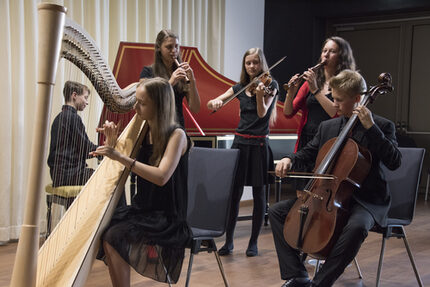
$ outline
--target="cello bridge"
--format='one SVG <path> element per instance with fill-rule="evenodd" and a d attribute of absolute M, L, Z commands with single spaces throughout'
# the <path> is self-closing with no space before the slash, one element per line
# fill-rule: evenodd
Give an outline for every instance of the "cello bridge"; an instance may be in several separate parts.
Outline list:
<path fill-rule="evenodd" d="M 316 199 L 323 201 L 324 199 L 323 197 L 316 194 L 312 192 L 307 190 L 302 190 L 305 192 L 310 196 L 311 196 Z"/>

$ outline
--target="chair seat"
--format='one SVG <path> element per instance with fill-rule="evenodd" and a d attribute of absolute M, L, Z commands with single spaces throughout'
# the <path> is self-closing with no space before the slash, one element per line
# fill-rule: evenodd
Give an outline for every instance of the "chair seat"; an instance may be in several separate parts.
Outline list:
<path fill-rule="evenodd" d="M 381 233 L 383 233 L 384 229 L 390 226 L 392 227 L 395 226 L 406 226 L 410 224 L 411 222 L 411 220 L 407 219 L 401 219 L 391 218 L 387 218 L 386 225 L 383 227 L 382 227 L 377 224 L 376 224 L 372 227 L 370 231 Z"/>
<path fill-rule="evenodd" d="M 78 185 L 70 186 L 63 186 L 53 187 L 51 183 L 47 185 L 46 185 L 45 189 L 46 193 L 59 196 L 66 198 L 73 198 L 77 196 L 83 187 L 83 186 Z"/>
<path fill-rule="evenodd" d="M 401 219 L 391 218 L 387 218 L 387 226 L 390 225 L 399 225 L 406 226 L 410 224 L 411 223 L 411 219 Z"/>
<path fill-rule="evenodd" d="M 47 194 L 46 198 L 47 206 L 47 228 L 46 237 L 47 239 L 51 232 L 51 209 L 52 203 L 55 203 L 64 206 L 66 211 L 72 203 L 83 187 L 79 185 L 75 186 L 64 186 L 52 187 L 52 183 L 45 185 L 45 190 Z"/>
<path fill-rule="evenodd" d="M 193 238 L 195 238 L 206 239 L 203 237 L 213 238 L 222 236 L 224 232 L 222 231 L 213 230 L 203 229 L 192 227 L 191 227 Z"/>

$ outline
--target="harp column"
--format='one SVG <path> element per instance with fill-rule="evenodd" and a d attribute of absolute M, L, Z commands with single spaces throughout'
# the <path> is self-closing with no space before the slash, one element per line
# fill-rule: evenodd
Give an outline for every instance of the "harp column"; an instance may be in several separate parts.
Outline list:
<path fill-rule="evenodd" d="M 42 182 L 42 177 L 45 164 L 48 129 L 50 113 L 52 101 L 52 94 L 55 82 L 55 77 L 59 59 L 65 19 L 67 9 L 62 6 L 44 3 L 38 5 L 38 58 L 37 91 L 37 99 L 35 119 L 35 126 L 33 134 L 28 180 L 26 190 L 26 198 L 24 220 L 21 230 L 11 282 L 11 287 L 22 287 L 35 286 L 36 282 L 37 262 L 37 257 L 39 246 L 39 207 L 43 189 Z"/>

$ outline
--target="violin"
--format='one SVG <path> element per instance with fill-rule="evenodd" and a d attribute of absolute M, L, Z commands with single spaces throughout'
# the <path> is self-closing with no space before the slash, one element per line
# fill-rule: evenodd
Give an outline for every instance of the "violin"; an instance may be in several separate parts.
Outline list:
<path fill-rule="evenodd" d="M 283 84 L 283 87 L 286 92 L 289 88 L 297 83 L 302 80 L 305 74 L 306 73 L 303 73 L 291 83 L 287 83 Z M 325 60 L 323 60 L 323 61 L 314 66 L 308 69 L 315 71 L 319 69 L 325 65 L 326 65 L 327 61 Z"/>
<path fill-rule="evenodd" d="M 371 167 L 372 161 L 371 153 L 365 148 L 359 145 L 348 136 L 358 120 L 358 116 L 354 113 L 343 128 L 339 136 L 328 141 L 322 146 L 317 156 L 314 173 L 320 175 L 329 174 L 333 175 L 333 179 L 322 179 L 317 177 L 310 180 L 303 191 L 297 191 L 297 199 L 287 216 L 284 225 L 284 238 L 290 246 L 305 253 L 311 254 L 313 258 L 322 259 L 327 257 L 340 235 L 348 220 L 351 201 L 353 193 L 360 188 L 362 183 L 366 178 Z M 383 72 L 378 78 L 379 84 L 365 92 L 360 104 L 364 106 L 374 101 L 378 95 L 393 91 L 391 75 Z"/>
<path fill-rule="evenodd" d="M 285 60 L 286 56 L 284 56 L 270 67 L 267 71 L 254 78 L 253 80 L 234 94 L 229 98 L 223 101 L 223 104 L 218 110 L 235 98 L 241 93 L 249 88 L 253 85 L 258 86 L 258 84 L 264 76 L 266 76 L 267 73 L 279 64 L 284 60 Z M 211 114 L 215 113 L 217 110 L 215 110 L 211 112 Z"/>
<path fill-rule="evenodd" d="M 263 83 L 264 87 L 265 96 L 274 96 L 274 92 L 273 94 L 274 89 L 269 85 L 272 83 L 272 79 L 271 75 L 267 72 L 261 76 L 261 77 L 259 81 L 253 83 L 248 89 L 248 91 L 252 94 L 256 94 L 256 88 L 258 87 L 259 83 Z"/>

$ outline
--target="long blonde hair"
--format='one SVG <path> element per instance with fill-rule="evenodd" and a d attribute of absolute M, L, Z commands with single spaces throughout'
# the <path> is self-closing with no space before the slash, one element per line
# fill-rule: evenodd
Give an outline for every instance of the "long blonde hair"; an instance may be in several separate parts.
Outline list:
<path fill-rule="evenodd" d="M 261 49 L 257 47 L 255 48 L 251 48 L 246 51 L 243 57 L 242 62 L 242 67 L 240 79 L 240 83 L 243 87 L 244 86 L 250 83 L 251 80 L 250 77 L 246 71 L 245 64 L 245 59 L 247 56 L 257 54 L 259 58 L 261 65 L 261 69 L 262 69 L 260 74 L 265 72 L 269 70 L 268 65 L 262 49 Z M 274 106 L 271 113 L 270 118 L 270 125 L 274 125 L 276 121 L 277 115 L 276 104 L 278 96 L 279 95 L 276 95 L 272 103 Z"/>
<path fill-rule="evenodd" d="M 173 90 L 168 80 L 160 77 L 156 77 L 154 78 L 147 79 L 140 84 L 145 88 L 148 97 L 152 100 L 156 115 L 156 119 L 151 127 L 151 133 L 153 145 L 153 153 L 150 159 L 150 164 L 157 167 L 160 162 L 166 148 L 170 136 L 172 132 L 178 125 L 176 120 L 175 103 Z"/>

